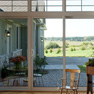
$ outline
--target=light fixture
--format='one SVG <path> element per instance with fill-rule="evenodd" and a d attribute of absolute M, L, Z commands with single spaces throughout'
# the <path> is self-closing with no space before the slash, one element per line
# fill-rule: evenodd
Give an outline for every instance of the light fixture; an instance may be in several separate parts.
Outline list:
<path fill-rule="evenodd" d="M 10 32 L 8 30 L 4 30 L 6 31 L 6 36 L 9 37 L 10 37 Z"/>
<path fill-rule="evenodd" d="M 40 40 L 43 42 L 43 39 Z"/>
<path fill-rule="evenodd" d="M 42 43 L 43 41 L 43 37 L 40 37 L 41 41 Z"/>

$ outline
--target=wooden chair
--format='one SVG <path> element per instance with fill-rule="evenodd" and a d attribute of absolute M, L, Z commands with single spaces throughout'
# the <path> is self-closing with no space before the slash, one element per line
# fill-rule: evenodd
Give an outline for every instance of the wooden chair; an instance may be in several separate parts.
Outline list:
<path fill-rule="evenodd" d="M 60 92 L 60 94 L 62 94 L 62 91 L 65 90 L 66 92 L 66 94 L 68 94 L 68 92 L 71 92 L 74 94 L 78 94 L 78 91 L 77 91 L 79 83 L 80 73 L 81 71 L 78 69 L 67 69 L 65 70 L 66 74 L 65 79 L 61 79 L 62 81 L 62 86 Z M 67 73 L 70 72 L 70 86 L 66 86 L 67 78 Z M 75 79 L 75 73 L 78 73 L 78 76 L 76 80 Z M 70 94 L 71 93 L 69 93 L 69 94 Z"/>

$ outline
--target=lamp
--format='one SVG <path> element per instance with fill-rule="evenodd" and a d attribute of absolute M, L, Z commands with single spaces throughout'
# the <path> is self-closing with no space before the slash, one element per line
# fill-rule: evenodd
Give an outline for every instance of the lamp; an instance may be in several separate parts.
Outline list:
<path fill-rule="evenodd" d="M 42 43 L 43 41 L 43 37 L 40 37 L 41 41 Z"/>
<path fill-rule="evenodd" d="M 4 30 L 6 31 L 6 36 L 9 37 L 10 37 L 10 32 L 8 30 Z"/>
<path fill-rule="evenodd" d="M 40 40 L 43 42 L 43 39 Z"/>

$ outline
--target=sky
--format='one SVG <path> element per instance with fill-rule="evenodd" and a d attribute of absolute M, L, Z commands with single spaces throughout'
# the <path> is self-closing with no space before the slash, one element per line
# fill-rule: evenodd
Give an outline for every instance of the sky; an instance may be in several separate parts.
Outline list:
<path fill-rule="evenodd" d="M 66 22 L 66 37 L 81 37 L 90 36 L 94 36 L 94 19 L 67 19 Z M 62 37 L 63 35 L 62 31 L 63 27 L 63 20 L 61 19 L 46 19 L 46 24 L 47 30 L 45 30 L 44 35 L 44 37 Z"/>

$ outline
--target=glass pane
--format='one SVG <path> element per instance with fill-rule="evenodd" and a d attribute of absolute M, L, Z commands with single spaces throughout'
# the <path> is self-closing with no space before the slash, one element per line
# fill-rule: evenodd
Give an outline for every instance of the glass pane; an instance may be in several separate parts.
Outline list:
<path fill-rule="evenodd" d="M 25 19 L 0 19 L 0 44 L 3 44 L 0 47 L 0 87 L 12 87 L 10 86 L 14 87 L 23 86 L 28 86 L 28 40 L 27 33 L 28 35 L 27 30 L 27 20 Z M 2 32 L 3 31 L 5 32 Z"/>
<path fill-rule="evenodd" d="M 48 7 L 50 5 L 62 5 L 62 1 L 61 0 L 55 1 L 57 0 L 52 1 L 48 0 L 47 3 Z"/>
<path fill-rule="evenodd" d="M 87 85 L 86 67 L 85 63 L 88 62 L 89 59 L 94 57 L 94 50 L 93 48 L 94 44 L 93 27 L 94 29 L 93 23 L 94 25 L 94 19 L 67 19 L 66 22 L 66 68 L 75 69 L 79 69 L 81 70 L 79 86 L 82 87 L 86 87 Z M 66 84 L 70 85 L 69 76 L 67 77 L 68 79 L 68 83 Z"/>
<path fill-rule="evenodd" d="M 62 19 L 43 19 L 35 18 L 37 19 L 32 19 L 34 20 L 33 27 L 33 48 L 34 52 L 33 59 L 33 86 L 36 87 L 59 87 L 61 86 L 61 82 L 60 78 L 61 79 L 63 75 L 63 49 L 62 45 L 63 41 L 62 35 L 63 37 L 62 30 L 62 21 L 63 23 Z"/>
<path fill-rule="evenodd" d="M 5 1 L 1 0 L 3 1 L 0 0 L 0 5 L 11 5 L 12 1 L 10 0 L 7 1 L 3 0 Z"/>
<path fill-rule="evenodd" d="M 32 6 L 31 10 L 34 11 L 36 11 L 36 6 Z"/>
<path fill-rule="evenodd" d="M 62 7 L 60 6 L 49 6 L 45 9 L 47 9 L 47 11 L 62 11 Z"/>
<path fill-rule="evenodd" d="M 81 0 L 66 0 L 66 5 L 81 5 Z"/>
<path fill-rule="evenodd" d="M 37 0 L 39 1 L 32 0 L 31 3 L 32 9 L 31 7 L 32 11 L 62 11 L 62 0 L 54 0 L 56 1 L 52 0 Z M 34 7 L 35 7 L 35 8 L 34 9 Z"/>
<path fill-rule="evenodd" d="M 44 11 L 44 9 L 45 11 L 44 6 L 38 6 L 38 11 Z"/>
<path fill-rule="evenodd" d="M 66 9 L 66 11 L 81 11 L 81 6 L 67 6 Z"/>
<path fill-rule="evenodd" d="M 21 7 L 17 6 L 19 7 L 13 7 L 13 11 L 27 11 L 27 7 Z"/>
<path fill-rule="evenodd" d="M 0 11 L 3 12 L 7 12 L 20 11 L 27 11 L 28 10 L 27 6 L 28 8 L 27 0 L 8 0 L 10 1 L 6 0 L 0 0 Z"/>
<path fill-rule="evenodd" d="M 94 5 L 94 0 L 82 0 L 82 5 Z"/>
<path fill-rule="evenodd" d="M 21 1 L 13 1 L 13 5 L 27 5 L 27 1 L 21 0 L 23 1 L 19 0 Z"/>
<path fill-rule="evenodd" d="M 0 8 L 0 12 L 8 11 L 6 12 L 8 12 L 12 10 L 12 8 L 10 6 L 4 7 L 1 6 Z"/>
<path fill-rule="evenodd" d="M 94 11 L 94 6 L 83 6 L 82 9 L 82 11 Z"/>

